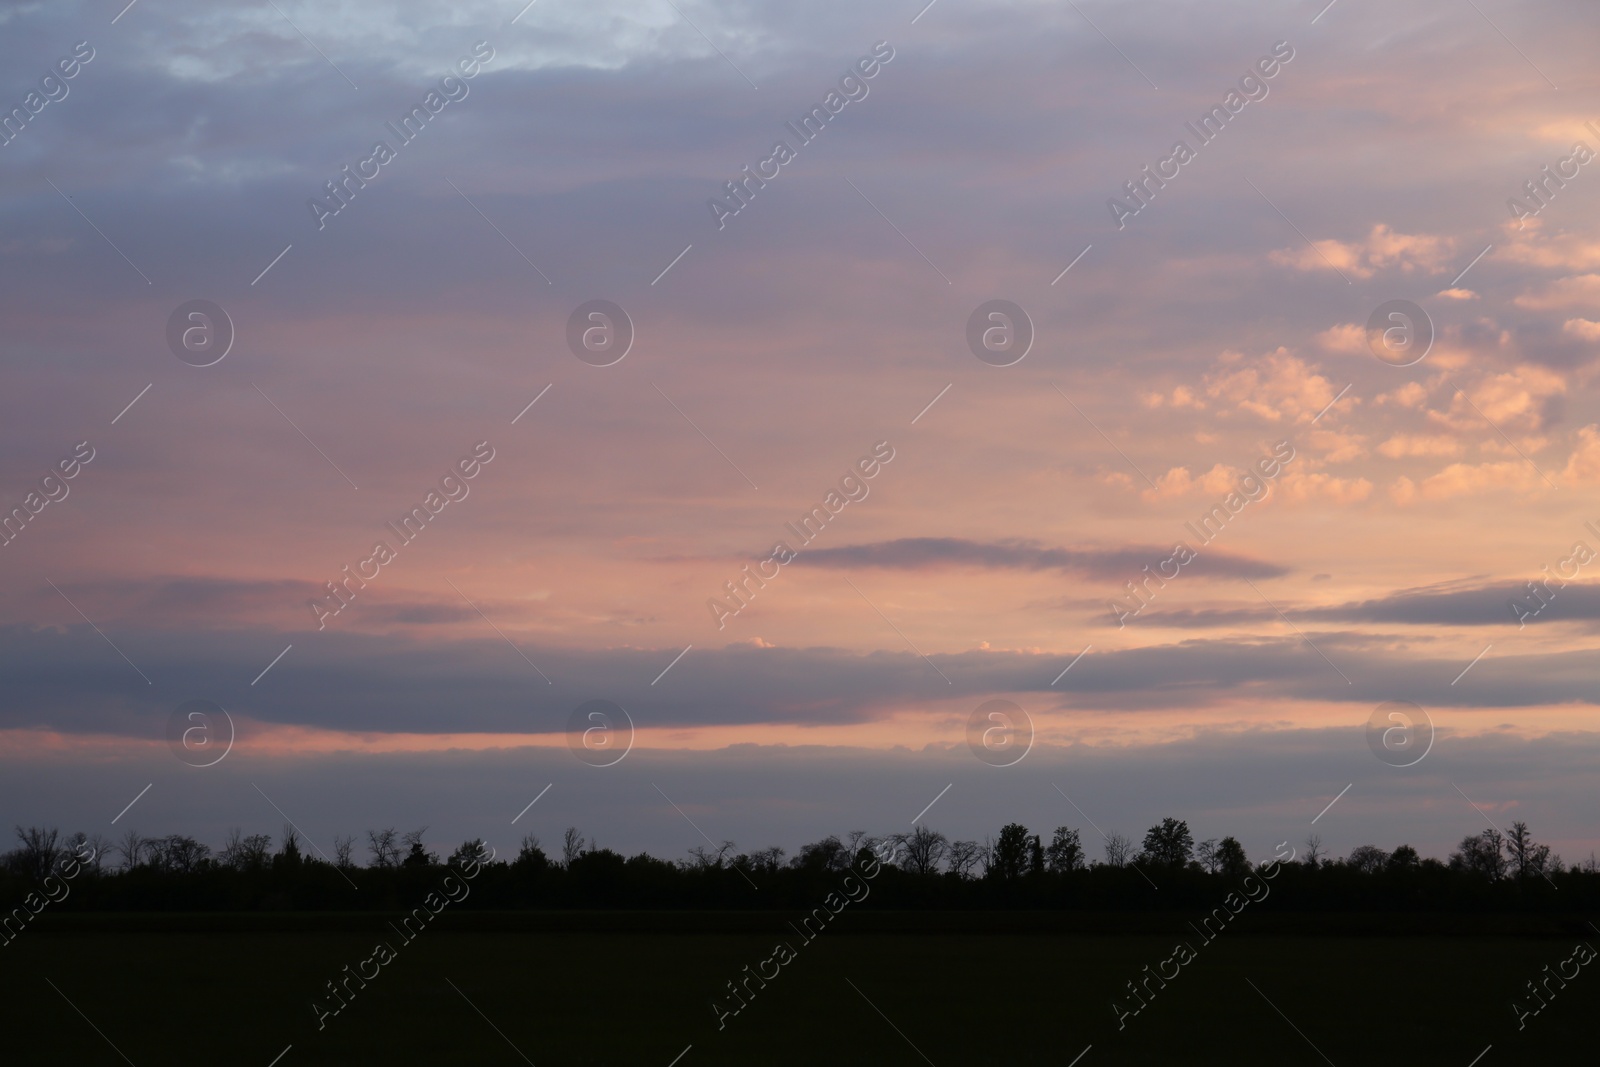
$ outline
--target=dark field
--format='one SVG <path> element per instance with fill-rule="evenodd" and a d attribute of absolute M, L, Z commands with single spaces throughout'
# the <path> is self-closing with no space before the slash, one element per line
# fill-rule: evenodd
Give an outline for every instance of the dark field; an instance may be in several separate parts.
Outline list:
<path fill-rule="evenodd" d="M 1337 935 L 1232 928 L 1207 945 L 1177 917 L 1139 916 L 1135 933 L 1108 935 L 1095 928 L 1129 928 L 1128 916 L 846 915 L 808 945 L 787 926 L 790 914 L 669 915 L 587 914 L 449 917 L 407 945 L 377 916 L 67 916 L 37 924 L 0 952 L 7 1063 L 267 1065 L 292 1043 L 280 1067 L 310 1064 L 637 1064 L 666 1067 L 691 1044 L 679 1064 L 1068 1065 L 1090 1044 L 1079 1064 L 1441 1064 L 1465 1067 L 1492 1044 L 1480 1067 L 1541 1062 L 1592 1062 L 1600 975 L 1581 972 L 1519 1033 L 1510 1005 L 1529 980 L 1568 957 L 1581 935 L 1363 933 L 1349 916 Z M 744 968 L 767 957 L 778 939 L 794 945 L 798 955 L 719 1032 L 708 1001 Z M 399 952 L 320 1032 L 310 1003 L 331 1003 L 323 985 L 386 938 Z M 1195 957 L 1119 1033 L 1110 1001 L 1131 1004 L 1124 984 L 1167 957 L 1179 938 L 1196 947 Z"/>

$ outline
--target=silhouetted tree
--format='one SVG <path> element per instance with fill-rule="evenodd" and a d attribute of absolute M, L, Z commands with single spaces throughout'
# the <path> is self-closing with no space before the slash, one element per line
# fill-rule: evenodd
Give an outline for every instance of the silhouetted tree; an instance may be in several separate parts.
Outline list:
<path fill-rule="evenodd" d="M 403 861 L 403 866 L 416 868 L 432 866 L 438 864 L 438 856 L 426 850 L 423 841 L 424 836 L 428 828 L 425 826 L 404 834 L 404 844 L 406 848 L 406 855 Z"/>
<path fill-rule="evenodd" d="M 1314 868 L 1320 865 L 1324 852 L 1320 835 L 1312 834 L 1306 839 L 1303 862 L 1308 866 Z"/>
<path fill-rule="evenodd" d="M 791 867 L 820 871 L 839 871 L 850 867 L 853 851 L 835 835 L 829 835 L 819 841 L 802 845 L 798 853 L 790 862 Z"/>
<path fill-rule="evenodd" d="M 576 827 L 569 827 L 564 831 L 562 852 L 563 856 L 563 866 L 570 868 L 575 861 L 582 855 L 585 845 L 585 840 Z M 721 857 L 719 853 L 718 858 L 719 866 Z"/>
<path fill-rule="evenodd" d="M 291 824 L 286 824 L 283 829 L 279 854 L 273 858 L 273 866 L 291 868 L 299 867 L 304 860 L 298 844 L 298 832 Z"/>
<path fill-rule="evenodd" d="M 523 870 L 536 871 L 545 871 L 549 865 L 548 858 L 542 849 L 539 839 L 530 833 L 522 838 L 517 856 L 513 865 Z"/>
<path fill-rule="evenodd" d="M 124 831 L 118 841 L 116 849 L 123 859 L 123 866 L 125 870 L 130 870 L 140 864 L 145 848 L 145 839 L 134 829 L 130 828 Z"/>
<path fill-rule="evenodd" d="M 900 866 L 914 874 L 925 875 L 936 873 L 948 847 L 948 840 L 943 834 L 923 826 L 918 826 L 908 833 L 893 834 L 890 839 L 897 847 L 897 856 Z"/>
<path fill-rule="evenodd" d="M 222 847 L 217 854 L 217 861 L 221 866 L 237 869 L 243 869 L 245 865 L 242 861 L 241 854 L 243 839 L 243 830 L 236 827 L 229 830 Z"/>
<path fill-rule="evenodd" d="M 1195 851 L 1196 858 L 1200 866 L 1208 873 L 1215 874 L 1219 868 L 1219 863 L 1217 855 L 1217 839 L 1206 839 L 1197 845 Z"/>
<path fill-rule="evenodd" d="M 1450 858 L 1450 868 L 1470 871 L 1496 882 L 1506 874 L 1507 860 L 1504 850 L 1505 837 L 1498 829 L 1490 828 L 1477 835 L 1469 835 L 1463 839 L 1458 849 Z"/>
<path fill-rule="evenodd" d="M 512 863 L 491 861 L 482 840 L 465 841 L 448 856 L 452 869 L 482 865 L 468 908 L 716 908 L 813 904 L 837 882 L 844 862 L 901 867 L 876 883 L 871 907 L 962 908 L 1036 907 L 1137 909 L 1159 906 L 1131 871 L 1117 873 L 1110 866 L 1131 863 L 1132 844 L 1118 835 L 1106 840 L 1107 862 L 1085 872 L 1081 835 L 1069 827 L 1056 828 L 1049 842 L 1011 822 L 991 842 L 949 841 L 925 825 L 879 839 L 858 831 L 806 845 L 792 864 L 777 846 L 735 855 L 733 842 L 695 847 L 684 861 L 672 862 L 642 854 L 626 858 L 570 830 L 564 842 L 565 864 L 555 863 L 529 834 Z M 425 832 L 369 831 L 376 859 L 371 870 L 346 874 L 363 892 L 353 893 L 287 826 L 277 856 L 270 855 L 277 840 L 233 828 L 214 858 L 207 845 L 183 835 L 148 838 L 127 830 L 123 846 L 140 869 L 96 878 L 89 874 L 60 909 L 135 910 L 168 907 L 205 910 L 384 908 L 419 897 L 435 875 L 405 865 Z M 1374 845 L 1361 845 L 1342 860 L 1320 856 L 1320 841 L 1310 842 L 1318 866 L 1294 864 L 1291 891 L 1266 906 L 1269 911 L 1361 910 L 1516 911 L 1548 917 L 1600 909 L 1600 861 L 1569 869 L 1519 821 L 1507 834 L 1495 829 L 1466 838 L 1447 865 L 1402 844 L 1391 854 Z M 1180 876 L 1187 826 L 1170 818 L 1152 829 L 1145 848 L 1161 872 L 1149 870 L 1140 854 L 1137 866 L 1161 883 L 1159 907 L 1182 907 L 1220 895 L 1201 872 L 1209 868 L 1237 887 L 1251 864 L 1237 838 L 1210 840 Z M 39 857 L 55 849 L 54 871 L 90 848 L 88 836 L 36 829 L 18 833 L 20 845 L 0 857 L 0 896 L 18 899 L 41 867 Z M 334 837 L 338 864 L 349 866 L 353 839 Z M 759 898 L 747 894 L 739 872 L 759 882 Z M 984 884 L 966 882 L 983 863 Z M 1542 891 L 1545 878 L 1559 893 Z"/>
<path fill-rule="evenodd" d="M 1130 839 L 1118 833 L 1113 833 L 1106 837 L 1104 846 L 1105 864 L 1110 867 L 1117 868 L 1123 868 L 1131 861 L 1133 850 L 1133 845 Z"/>
<path fill-rule="evenodd" d="M 1514 823 L 1505 843 L 1510 859 L 1510 865 L 1520 882 L 1531 875 L 1544 875 L 1546 867 L 1550 865 L 1550 849 L 1548 845 L 1537 844 L 1532 837 L 1531 832 L 1524 821 L 1519 820 Z"/>
<path fill-rule="evenodd" d="M 845 842 L 847 861 L 843 870 L 860 862 L 860 855 L 863 850 L 869 851 L 874 844 L 876 839 L 870 837 L 865 831 L 855 830 L 848 833 Z"/>
<path fill-rule="evenodd" d="M 21 877 L 31 882 L 40 882 L 51 873 L 62 851 L 58 846 L 59 831 L 53 828 L 48 830 L 37 827 L 24 828 L 19 825 L 14 828 L 21 847 L 8 855 L 9 866 Z"/>
<path fill-rule="evenodd" d="M 1247 855 L 1241 843 L 1232 836 L 1225 836 L 1216 847 L 1216 861 L 1217 867 L 1223 875 L 1231 878 L 1244 876 L 1250 872 L 1250 864 Z"/>
<path fill-rule="evenodd" d="M 242 843 L 242 854 L 247 867 L 258 868 L 266 864 L 270 856 L 271 842 L 270 834 L 254 834 L 245 836 Z"/>
<path fill-rule="evenodd" d="M 211 849 L 193 838 L 183 835 L 170 835 L 162 838 L 147 839 L 145 843 L 151 864 L 164 871 L 179 873 L 191 873 L 209 861 Z"/>
<path fill-rule="evenodd" d="M 231 867 L 236 870 L 245 870 L 245 863 L 240 855 L 240 851 L 245 843 L 245 833 L 235 825 L 234 829 L 228 831 L 226 840 L 222 841 L 222 847 L 216 855 L 216 862 L 223 867 Z"/>
<path fill-rule="evenodd" d="M 1011 823 L 1003 826 L 993 848 L 988 875 L 1004 880 L 1012 880 L 1022 877 L 1029 869 L 1031 839 L 1026 827 L 1016 823 Z"/>
<path fill-rule="evenodd" d="M 479 837 L 463 842 L 448 858 L 447 862 L 449 866 L 460 869 L 474 863 L 482 864 L 489 859 L 490 851 L 487 845 Z"/>
<path fill-rule="evenodd" d="M 344 835 L 336 835 L 334 839 L 335 856 L 334 861 L 336 866 L 344 871 L 354 868 L 353 853 L 355 842 L 354 836 Z"/>
<path fill-rule="evenodd" d="M 725 840 L 714 849 L 699 845 L 694 846 L 688 850 L 694 862 L 691 866 L 697 869 L 721 869 L 735 846 L 735 841 Z M 583 850 L 583 840 L 580 836 L 577 840 L 577 848 Z M 567 846 L 571 844 L 570 838 L 564 846 L 564 856 L 568 851 Z M 566 864 L 570 866 L 572 860 L 567 860 Z M 569 835 L 575 831 L 569 830 Z M 579 855 L 584 854 L 580 850 Z"/>
<path fill-rule="evenodd" d="M 1407 871 L 1417 869 L 1420 864 L 1420 858 L 1415 848 L 1406 844 L 1402 844 L 1390 855 L 1387 864 L 1387 869 L 1393 871 Z"/>
<path fill-rule="evenodd" d="M 1143 854 L 1152 863 L 1181 867 L 1191 859 L 1194 846 L 1192 835 L 1186 822 L 1172 817 L 1165 817 L 1159 825 L 1151 827 L 1146 833 L 1143 843 Z"/>
<path fill-rule="evenodd" d="M 271 855 L 271 837 L 266 834 L 244 835 L 241 829 L 235 828 L 229 832 L 225 843 L 217 858 L 220 865 L 239 870 L 252 870 L 265 866 Z"/>
<path fill-rule="evenodd" d="M 947 865 L 950 872 L 963 879 L 969 878 L 974 867 L 980 862 L 982 854 L 982 846 L 973 841 L 962 840 L 951 842 L 947 851 Z"/>
<path fill-rule="evenodd" d="M 1079 831 L 1063 826 L 1057 828 L 1054 832 L 1051 844 L 1046 851 L 1046 865 L 1051 872 L 1064 873 L 1081 869 L 1085 864 L 1085 857 L 1080 838 Z"/>
<path fill-rule="evenodd" d="M 88 842 L 89 847 L 92 851 L 92 858 L 86 862 L 97 873 L 101 872 L 106 858 L 113 849 L 113 843 L 103 835 L 97 833 L 90 835 Z"/>
<path fill-rule="evenodd" d="M 403 867 L 426 867 L 437 863 L 437 856 L 426 849 L 421 840 L 406 840 L 406 853 L 402 863 Z M 407 834 L 408 839 L 412 836 Z"/>
<path fill-rule="evenodd" d="M 65 864 L 70 857 L 74 859 L 90 854 L 92 849 L 89 843 L 88 835 L 81 831 L 76 831 L 65 838 L 60 849 L 58 864 Z M 83 860 L 77 859 L 80 864 Z"/>
<path fill-rule="evenodd" d="M 398 867 L 400 860 L 400 851 L 398 833 L 393 827 L 379 830 L 367 830 L 367 837 L 372 855 L 371 866 L 384 869 Z"/>
<path fill-rule="evenodd" d="M 1351 867 L 1365 874 L 1375 873 L 1385 868 L 1390 858 L 1389 854 L 1380 848 L 1370 845 L 1361 845 L 1352 850 L 1346 862 Z"/>
<path fill-rule="evenodd" d="M 778 846 L 769 847 L 736 856 L 732 862 L 736 866 L 751 872 L 767 876 L 775 875 L 782 868 L 782 860 L 786 850 Z"/>

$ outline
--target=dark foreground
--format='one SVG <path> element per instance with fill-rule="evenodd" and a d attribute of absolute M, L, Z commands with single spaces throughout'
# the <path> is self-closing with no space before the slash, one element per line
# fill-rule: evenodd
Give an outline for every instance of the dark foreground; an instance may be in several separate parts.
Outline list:
<path fill-rule="evenodd" d="M 1236 927 L 1207 943 L 1178 916 L 878 915 L 846 915 L 809 944 L 790 927 L 791 913 L 726 915 L 569 914 L 455 917 L 406 942 L 378 916 L 68 916 L 35 925 L 0 952 L 0 1013 L 11 1063 L 260 1065 L 352 1064 L 641 1064 L 656 1067 L 731 1064 L 1015 1065 L 1190 1064 L 1441 1064 L 1480 1067 L 1592 1058 L 1600 966 L 1584 966 L 1519 1028 L 1511 1002 L 1537 1008 L 1524 984 L 1558 970 L 1580 940 L 1600 946 L 1600 936 L 1581 922 L 1543 924 L 1536 930 L 1503 923 L 1415 935 L 1416 919 L 1298 918 L 1294 927 Z M 796 953 L 778 972 L 720 1031 L 710 1001 L 733 1007 L 725 984 L 760 966 L 781 940 Z M 1183 940 L 1195 954 L 1166 984 L 1120 1031 L 1111 1001 L 1132 1009 L 1125 984 L 1161 967 Z M 334 1008 L 324 983 L 357 969 L 381 940 L 398 951 L 320 1027 L 312 1003 Z"/>

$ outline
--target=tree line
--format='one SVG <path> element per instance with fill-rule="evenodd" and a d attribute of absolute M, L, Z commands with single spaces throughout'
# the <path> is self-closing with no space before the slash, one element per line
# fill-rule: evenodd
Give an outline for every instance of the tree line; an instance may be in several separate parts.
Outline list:
<path fill-rule="evenodd" d="M 878 837 L 857 831 L 804 844 L 792 857 L 780 846 L 740 852 L 732 841 L 691 848 L 684 859 L 664 860 L 642 852 L 630 857 L 599 846 L 571 827 L 549 854 L 535 835 L 524 836 L 514 854 L 494 855 L 476 884 L 470 908 L 756 909 L 807 905 L 829 879 L 888 843 L 891 857 L 871 908 L 1004 908 L 1159 909 L 1202 904 L 1255 868 L 1243 845 L 1233 836 L 1196 841 L 1186 821 L 1168 816 L 1149 828 L 1138 845 L 1117 833 L 1102 838 L 1099 857 L 1091 858 L 1079 830 L 1061 825 L 1046 838 L 1015 822 L 982 841 L 953 839 L 926 826 Z M 459 867 L 490 850 L 481 839 L 468 840 L 443 858 L 425 845 L 426 830 L 369 829 L 358 864 L 355 837 L 336 837 L 331 857 L 307 845 L 291 825 L 279 837 L 233 829 L 219 850 L 186 835 L 146 836 L 130 829 L 114 839 L 18 825 L 16 847 L 0 856 L 0 920 L 68 862 L 73 865 L 71 892 L 52 905 L 65 910 L 368 910 L 409 906 L 444 866 Z M 1315 835 L 1298 846 L 1272 907 L 1294 910 L 1494 910 L 1571 911 L 1600 903 L 1600 868 L 1594 856 L 1569 866 L 1519 820 L 1506 832 L 1493 828 L 1465 838 L 1443 862 L 1404 844 L 1390 850 L 1363 844 L 1342 858 L 1328 855 Z"/>

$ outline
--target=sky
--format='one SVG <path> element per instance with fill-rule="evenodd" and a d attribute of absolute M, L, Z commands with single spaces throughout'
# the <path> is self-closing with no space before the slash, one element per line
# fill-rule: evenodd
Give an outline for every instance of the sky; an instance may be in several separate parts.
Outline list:
<path fill-rule="evenodd" d="M 789 849 L 829 833 L 932 828 L 979 841 L 1006 822 L 1135 836 L 1169 813 L 1260 856 L 1316 833 L 1330 852 L 1407 842 L 1440 857 L 1464 836 L 1522 818 L 1571 862 L 1596 850 L 1600 486 L 1600 96 L 1587 50 L 1599 12 L 1577 0 L 1229 2 L 732 2 L 194 3 L 0 3 L 0 508 L 0 816 L 104 834 L 299 830 L 326 852 L 337 835 L 422 826 L 441 852 L 470 836 L 510 851 L 525 832 L 552 844 L 573 824 L 602 846 L 679 858 L 707 841 Z"/>

